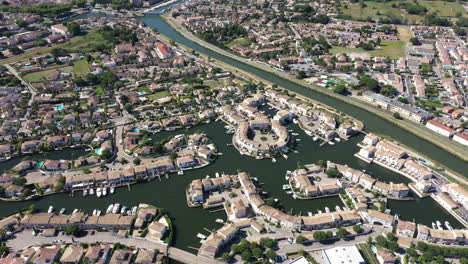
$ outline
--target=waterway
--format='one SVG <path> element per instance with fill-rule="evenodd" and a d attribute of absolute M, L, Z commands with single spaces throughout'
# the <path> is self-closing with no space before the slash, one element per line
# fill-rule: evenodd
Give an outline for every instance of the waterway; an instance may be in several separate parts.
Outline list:
<path fill-rule="evenodd" d="M 319 142 L 315 142 L 296 125 L 292 124 L 288 129 L 292 129 L 300 135 L 295 138 L 300 139 L 296 148 L 299 153 L 288 152 L 289 159 L 279 158 L 275 164 L 270 159 L 258 160 L 242 155 L 230 144 L 232 135 L 226 135 L 223 123 L 214 122 L 189 129 L 158 133 L 152 136 L 152 140 L 156 142 L 168 136 L 184 133 L 191 134 L 199 130 L 205 131 L 223 154 L 210 166 L 200 169 L 186 172 L 182 175 L 173 174 L 167 179 L 163 177 L 161 182 L 157 180 L 144 184 L 132 185 L 130 192 L 126 186 L 116 190 L 115 194 L 102 198 L 98 198 L 89 196 L 83 197 L 78 192 L 73 198 L 66 194 L 59 194 L 28 202 L 0 202 L 0 216 L 4 216 L 15 210 L 35 204 L 37 208 L 46 211 L 49 205 L 53 205 L 57 210 L 64 207 L 70 212 L 75 208 L 79 208 L 89 212 L 96 208 L 105 210 L 110 203 L 119 203 L 127 206 L 133 206 L 139 203 L 147 203 L 165 209 L 173 220 L 176 229 L 175 246 L 184 250 L 192 251 L 187 247 L 199 247 L 197 233 L 207 234 L 204 228 L 211 230 L 222 226 L 214 221 L 218 218 L 226 219 L 225 213 L 221 211 L 213 213 L 201 208 L 189 208 L 186 204 L 185 189 L 192 180 L 203 178 L 209 175 L 213 177 L 216 172 L 234 174 L 238 171 L 246 171 L 253 177 L 257 177 L 260 183 L 260 187 L 269 193 L 269 197 L 280 199 L 280 205 L 290 213 L 306 215 L 309 211 L 317 214 L 317 210 L 323 210 L 327 207 L 334 211 L 335 206 L 344 206 L 338 197 L 334 197 L 312 200 L 295 200 L 282 189 L 282 185 L 286 184 L 285 175 L 286 170 L 295 170 L 299 161 L 305 164 L 316 162 L 321 159 L 349 165 L 354 168 L 364 170 L 374 177 L 383 181 L 403 182 L 408 184 L 409 180 L 402 176 L 375 165 L 370 165 L 352 156 L 358 151 L 357 143 L 362 140 L 363 135 L 356 136 L 345 142 L 340 142 L 333 146 L 327 145 L 319 147 Z M 429 225 L 435 220 L 448 221 L 455 227 L 462 227 L 456 220 L 445 212 L 431 198 L 400 202 L 390 202 L 389 207 L 396 213 L 401 214 L 401 218 Z"/>
<path fill-rule="evenodd" d="M 18 157 L 16 157 L 6 161 L 0 162 L 0 174 L 7 170 L 11 169 L 22 161 L 27 159 L 34 160 L 45 160 L 49 159 L 54 160 L 72 160 L 86 155 L 90 153 L 83 148 L 78 148 L 72 149 L 67 147 L 66 149 L 50 151 L 42 153 L 35 154 Z"/>
<path fill-rule="evenodd" d="M 352 138 L 348 141 L 339 143 L 333 146 L 327 145 L 320 147 L 318 142 L 314 142 L 295 125 L 290 125 L 300 140 L 297 147 L 298 153 L 290 153 L 287 160 L 281 158 L 275 163 L 268 159 L 258 160 L 241 155 L 230 145 L 232 136 L 225 134 L 224 123 L 211 123 L 184 130 L 165 132 L 153 136 L 154 142 L 170 135 L 185 133 L 193 133 L 200 129 L 206 132 L 223 154 L 210 166 L 200 169 L 186 172 L 182 175 L 171 175 L 169 179 L 163 178 L 161 182 L 157 180 L 148 183 L 131 186 L 131 192 L 126 187 L 116 190 L 115 194 L 103 198 L 83 197 L 77 193 L 74 198 L 66 194 L 58 194 L 27 202 L 0 202 L 0 216 L 5 216 L 16 210 L 35 204 L 37 208 L 45 211 L 50 204 L 58 209 L 65 207 L 69 212 L 77 207 L 89 212 L 96 208 L 105 210 L 110 203 L 118 203 L 128 206 L 133 206 L 139 203 L 148 203 L 165 209 L 173 220 L 176 229 L 175 238 L 175 246 L 184 250 L 192 251 L 188 247 L 199 247 L 197 233 L 207 234 L 204 228 L 211 230 L 222 226 L 214 221 L 218 218 L 226 219 L 224 211 L 212 213 L 207 210 L 186 207 L 185 189 L 192 180 L 212 176 L 217 172 L 234 173 L 245 171 L 258 178 L 262 188 L 269 193 L 270 197 L 279 199 L 282 207 L 292 214 L 306 214 L 306 212 L 317 212 L 326 206 L 333 210 L 336 205 L 344 206 L 337 197 L 312 200 L 295 200 L 280 187 L 286 183 L 285 176 L 286 170 L 295 170 L 299 161 L 306 164 L 326 160 L 348 165 L 354 168 L 364 170 L 381 181 L 400 183 L 409 183 L 407 178 L 375 165 L 370 165 L 352 156 L 358 151 L 357 143 L 362 139 L 362 135 Z M 282 79 L 276 76 L 223 56 L 194 43 L 180 35 L 156 15 L 151 15 L 143 18 L 146 23 L 168 37 L 198 51 L 271 81 L 279 85 L 324 103 L 364 121 L 368 130 L 388 135 L 444 164 L 461 173 L 468 171 L 467 163 L 414 135 L 368 112 L 335 99 Z M 437 220 L 450 222 L 454 227 L 461 228 L 461 224 L 443 210 L 430 198 L 407 201 L 389 201 L 389 207 L 393 212 L 400 214 L 402 219 L 414 221 L 428 225 Z"/>
<path fill-rule="evenodd" d="M 180 34 L 169 25 L 157 14 L 144 16 L 143 21 L 149 26 L 158 30 L 158 32 L 173 40 L 199 52 L 207 55 L 215 59 L 231 65 L 251 74 L 258 76 L 261 78 L 277 84 L 279 86 L 316 100 L 335 108 L 340 111 L 347 113 L 364 122 L 367 130 L 387 135 L 416 150 L 421 153 L 429 155 L 432 159 L 441 163 L 464 176 L 468 170 L 468 163 L 433 144 L 365 110 L 342 101 L 297 84 L 279 77 L 278 76 L 220 54 L 202 46 L 186 38 Z"/>

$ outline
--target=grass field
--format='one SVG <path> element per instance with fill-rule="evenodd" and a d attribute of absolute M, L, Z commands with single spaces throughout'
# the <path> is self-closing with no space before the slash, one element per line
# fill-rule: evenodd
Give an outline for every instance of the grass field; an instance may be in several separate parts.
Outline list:
<path fill-rule="evenodd" d="M 329 52 L 333 54 L 342 53 L 347 53 L 347 54 L 355 52 L 366 53 L 370 54 L 371 56 L 382 57 L 389 57 L 393 59 L 403 57 L 405 54 L 405 46 L 406 42 L 402 41 L 381 41 L 381 50 L 375 50 L 367 51 L 360 48 L 354 48 L 340 47 L 334 46 Z"/>
<path fill-rule="evenodd" d="M 81 59 L 81 60 L 76 61 L 72 64 L 74 65 L 73 67 L 74 75 L 77 76 L 84 76 L 89 72 L 88 63 L 85 59 Z"/>
<path fill-rule="evenodd" d="M 153 100 L 168 96 L 170 96 L 170 95 L 169 91 L 160 91 L 162 92 L 158 92 L 147 96 L 149 100 Z"/>
<path fill-rule="evenodd" d="M 54 67 L 53 69 L 49 69 L 37 72 L 35 72 L 27 74 L 24 76 L 23 77 L 24 80 L 30 82 L 35 82 L 46 81 L 48 76 L 52 74 L 52 73 L 57 70 Z M 69 72 L 69 73 L 73 72 L 73 67 L 69 66 L 68 66 L 60 68 L 61 73 L 62 72 Z"/>
<path fill-rule="evenodd" d="M 229 48 L 235 45 L 240 45 L 246 47 L 250 45 L 252 43 L 250 39 L 246 38 L 240 38 L 236 39 L 225 45 Z"/>
<path fill-rule="evenodd" d="M 394 1 L 385 3 L 379 2 L 366 1 L 365 4 L 368 6 L 362 9 L 360 3 L 349 3 L 347 8 L 343 8 L 342 10 L 344 14 L 353 16 L 354 18 L 365 19 L 370 16 L 373 20 L 378 20 L 382 15 L 386 14 L 391 13 L 395 16 L 401 19 L 406 18 L 410 23 L 416 23 L 420 22 L 424 17 L 420 15 L 413 15 L 409 14 L 404 10 L 397 7 L 396 8 L 392 7 L 392 3 L 398 5 L 398 2 Z M 433 12 L 437 12 L 439 16 L 446 17 L 455 17 L 458 11 L 464 16 L 468 15 L 466 11 L 460 3 L 456 2 L 436 1 L 432 1 L 424 0 L 422 1 L 418 1 L 418 3 L 426 7 L 429 13 Z M 381 15 L 377 15 L 378 11 Z"/>

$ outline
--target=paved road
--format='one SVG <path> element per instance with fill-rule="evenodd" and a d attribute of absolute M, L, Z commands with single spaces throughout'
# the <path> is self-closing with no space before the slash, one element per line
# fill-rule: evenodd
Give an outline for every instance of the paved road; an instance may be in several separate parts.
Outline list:
<path fill-rule="evenodd" d="M 36 96 L 36 92 L 34 88 L 20 76 L 18 72 L 12 66 L 8 64 L 5 64 L 5 66 L 9 71 L 11 73 L 17 78 L 21 81 L 22 84 L 26 86 L 31 94 L 31 97 L 28 103 L 28 106 L 31 106 L 34 101 L 34 97 Z"/>
<path fill-rule="evenodd" d="M 223 263 L 218 261 L 201 257 L 195 255 L 177 248 L 169 247 L 165 244 L 159 242 L 155 242 L 137 238 L 123 238 L 116 235 L 112 232 L 96 232 L 95 235 L 88 235 L 84 237 L 77 238 L 73 238 L 69 236 L 60 235 L 55 237 L 51 237 L 33 236 L 31 230 L 25 230 L 15 235 L 15 237 L 7 241 L 6 245 L 10 248 L 15 251 L 31 246 L 39 246 L 43 244 L 51 244 L 56 243 L 53 241 L 61 240 L 66 242 L 64 243 L 93 243 L 97 242 L 106 243 L 111 243 L 113 244 L 118 242 L 127 246 L 131 247 L 149 249 L 158 249 L 161 253 L 165 252 L 169 257 L 182 263 L 195 264 L 218 264 Z"/>

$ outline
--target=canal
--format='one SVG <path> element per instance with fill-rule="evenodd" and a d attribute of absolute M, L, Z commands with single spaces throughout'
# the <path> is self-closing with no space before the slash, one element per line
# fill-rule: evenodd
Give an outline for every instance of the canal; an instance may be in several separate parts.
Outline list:
<path fill-rule="evenodd" d="M 246 171 L 253 177 L 257 177 L 261 188 L 269 193 L 269 197 L 279 199 L 280 204 L 288 213 L 305 215 L 309 212 L 317 213 L 317 209 L 323 211 L 326 206 L 333 210 L 337 206 L 344 206 L 338 197 L 310 200 L 295 200 L 282 189 L 282 185 L 286 183 L 285 176 L 286 170 L 295 170 L 299 161 L 305 164 L 314 163 L 320 160 L 327 160 L 348 165 L 354 168 L 364 170 L 381 181 L 400 183 L 409 183 L 407 178 L 375 165 L 370 165 L 352 156 L 358 151 L 357 143 L 362 140 L 363 135 L 356 136 L 345 142 L 340 142 L 333 146 L 325 145 L 321 147 L 302 131 L 297 125 L 291 124 L 288 128 L 299 134 L 294 140 L 298 139 L 296 149 L 298 153 L 288 152 L 288 159 L 280 158 L 274 164 L 270 159 L 258 160 L 242 155 L 231 145 L 232 135 L 226 135 L 223 123 L 214 122 L 189 129 L 158 133 L 152 136 L 152 141 L 156 142 L 168 136 L 184 133 L 189 134 L 194 133 L 200 130 L 205 132 L 214 142 L 222 154 L 212 165 L 201 169 L 186 172 L 182 175 L 171 174 L 168 180 L 163 177 L 161 182 L 157 180 L 144 184 L 132 185 L 130 191 L 125 187 L 117 189 L 115 194 L 102 198 L 88 196 L 84 197 L 79 193 L 72 197 L 67 194 L 61 194 L 49 196 L 34 201 L 24 202 L 0 202 L 0 215 L 4 216 L 15 210 L 34 204 L 40 210 L 47 210 L 49 205 L 53 205 L 56 209 L 67 208 L 69 213 L 75 208 L 79 208 L 89 213 L 94 209 L 105 210 L 110 203 L 119 203 L 128 207 L 143 203 L 147 203 L 165 209 L 173 220 L 176 229 L 175 246 L 184 250 L 192 251 L 187 247 L 199 247 L 197 233 L 208 234 L 204 228 L 211 230 L 222 226 L 214 221 L 219 218 L 226 219 L 226 214 L 222 211 L 211 213 L 207 210 L 199 208 L 189 208 L 186 204 L 185 189 L 192 180 L 212 176 L 217 172 L 221 173 L 234 174 L 238 171 Z M 430 198 L 407 201 L 390 202 L 389 206 L 393 212 L 401 214 L 402 219 L 411 220 L 428 225 L 437 220 L 443 221 L 447 220 L 455 227 L 462 227 L 456 220 L 445 212 Z"/>
<path fill-rule="evenodd" d="M 279 77 L 273 74 L 225 56 L 202 46 L 186 38 L 180 34 L 169 25 L 157 14 L 144 16 L 143 20 L 147 25 L 155 29 L 160 33 L 173 40 L 199 52 L 207 55 L 215 59 L 231 65 L 251 74 L 255 75 L 261 78 L 277 84 L 279 86 L 321 102 L 347 114 L 351 115 L 364 122 L 366 129 L 373 132 L 387 135 L 416 150 L 423 154 L 430 155 L 431 159 L 441 163 L 464 176 L 468 170 L 468 163 L 450 153 L 427 141 L 365 110 L 342 101 L 297 84 Z"/>
<path fill-rule="evenodd" d="M 55 160 L 72 160 L 86 155 L 90 153 L 83 148 L 76 148 L 74 149 L 70 148 L 66 148 L 62 150 L 57 150 L 36 154 L 26 155 L 19 157 L 12 158 L 6 161 L 0 162 L 0 174 L 7 170 L 11 169 L 24 160 L 30 159 L 31 160 L 42 160 L 44 161 L 48 159 Z"/>
<path fill-rule="evenodd" d="M 212 176 L 217 172 L 234 174 L 238 171 L 245 171 L 258 178 L 262 189 L 268 192 L 271 198 L 278 198 L 281 204 L 289 213 L 305 215 L 308 211 L 314 213 L 327 207 L 333 210 L 336 205 L 344 206 L 337 197 L 312 200 L 295 200 L 282 189 L 282 185 L 286 183 L 285 172 L 296 168 L 299 161 L 305 164 L 325 160 L 348 165 L 357 169 L 363 170 L 382 181 L 398 183 L 409 183 L 407 178 L 375 165 L 365 163 L 352 155 L 358 151 L 357 143 L 362 139 L 362 135 L 352 138 L 348 141 L 339 143 L 333 146 L 327 145 L 319 147 L 319 143 L 313 141 L 294 124 L 288 128 L 299 134 L 296 149 L 299 153 L 289 153 L 287 160 L 280 158 L 275 164 L 270 160 L 256 160 L 249 157 L 240 155 L 234 147 L 230 146 L 232 135 L 226 135 L 223 123 L 211 123 L 184 130 L 160 133 L 153 136 L 153 140 L 157 141 L 170 135 L 183 133 L 190 134 L 202 129 L 214 141 L 222 155 L 210 166 L 200 169 L 186 172 L 182 175 L 170 175 L 169 179 L 164 178 L 143 184 L 133 185 L 129 191 L 126 187 L 116 190 L 115 194 L 100 198 L 88 196 L 83 198 L 79 193 L 74 198 L 66 194 L 58 194 L 27 202 L 0 202 L 0 217 L 7 215 L 14 211 L 34 204 L 38 209 L 45 210 L 52 204 L 56 209 L 67 208 L 69 213 L 75 208 L 83 209 L 89 213 L 94 209 L 105 210 L 110 203 L 119 203 L 130 207 L 144 202 L 165 209 L 173 220 L 176 229 L 175 238 L 175 246 L 184 250 L 195 252 L 188 247 L 200 247 L 196 233 L 208 234 L 204 228 L 211 230 L 222 226 L 214 221 L 219 218 L 226 219 L 225 213 L 187 207 L 185 197 L 185 189 L 192 180 Z M 237 61 L 223 56 L 188 40 L 176 32 L 157 15 L 153 15 L 143 18 L 147 24 L 173 40 L 201 52 L 284 87 L 319 101 L 362 120 L 368 130 L 388 135 L 423 153 L 428 154 L 435 160 L 461 173 L 468 171 L 467 163 L 430 143 L 366 111 L 314 91 Z M 389 201 L 389 207 L 393 213 L 399 213 L 402 219 L 429 225 L 437 220 L 450 222 L 454 227 L 461 228 L 461 224 L 448 214 L 431 199 L 427 198 L 408 201 Z M 2 163 L 0 169 L 6 169 L 8 163 Z M 13 166 L 14 160 L 11 160 L 9 166 Z M 75 151 L 74 158 L 79 156 Z"/>

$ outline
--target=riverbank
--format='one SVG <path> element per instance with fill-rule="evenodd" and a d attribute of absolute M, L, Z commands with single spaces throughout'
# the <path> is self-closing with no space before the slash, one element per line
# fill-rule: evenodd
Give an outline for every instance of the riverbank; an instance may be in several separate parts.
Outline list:
<path fill-rule="evenodd" d="M 429 131 L 421 124 L 417 124 L 407 120 L 398 120 L 394 118 L 386 112 L 381 109 L 365 104 L 362 101 L 355 98 L 342 96 L 320 87 L 310 85 L 289 75 L 289 74 L 280 72 L 270 67 L 267 67 L 240 57 L 219 48 L 198 38 L 188 31 L 174 19 L 166 14 L 160 17 L 175 30 L 186 38 L 206 48 L 238 61 L 249 65 L 263 71 L 274 74 L 278 77 L 295 83 L 301 86 L 321 93 L 365 110 L 380 117 L 417 136 L 438 146 L 439 147 L 465 161 L 468 161 L 468 150 L 462 146 L 450 141 L 450 140 L 434 134 Z M 260 79 L 256 75 L 254 79 Z M 272 83 L 265 80 L 262 80 L 268 83 Z M 247 75 L 252 76 L 252 74 Z"/>

